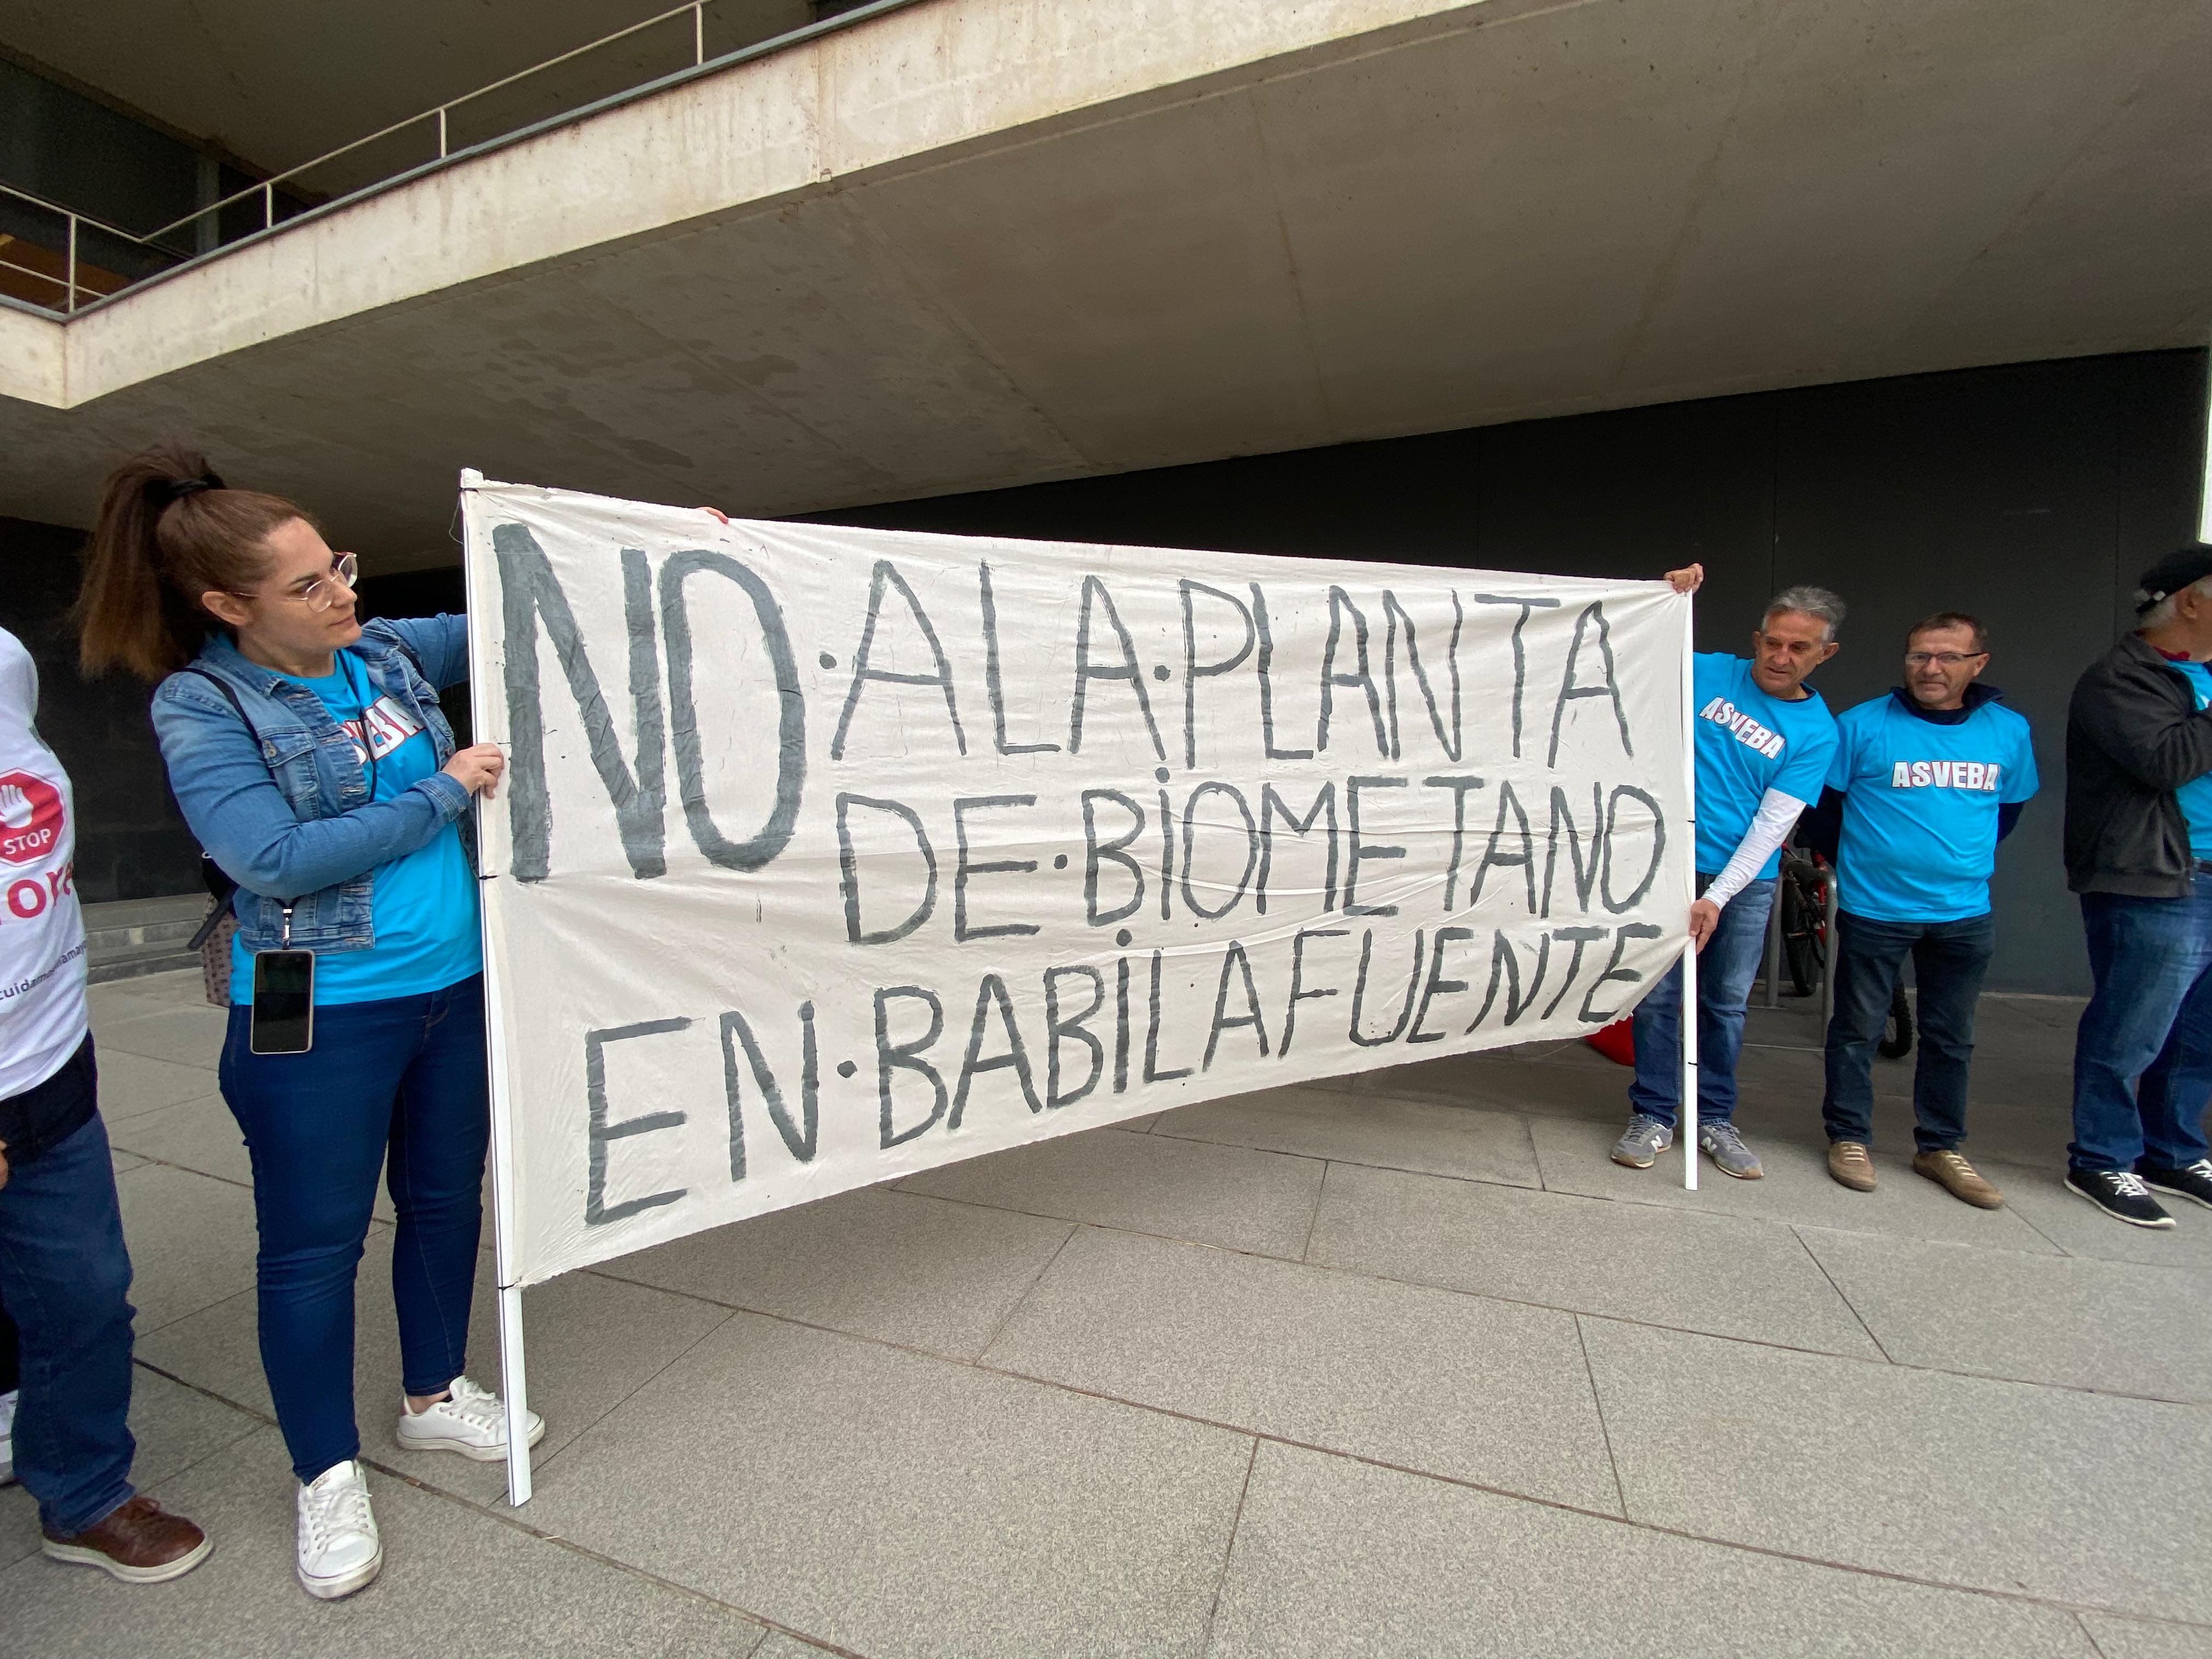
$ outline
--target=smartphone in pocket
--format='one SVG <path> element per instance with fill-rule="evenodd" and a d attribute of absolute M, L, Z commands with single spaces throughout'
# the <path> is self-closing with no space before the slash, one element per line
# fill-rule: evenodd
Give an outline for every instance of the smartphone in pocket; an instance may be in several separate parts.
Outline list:
<path fill-rule="evenodd" d="M 253 975 L 249 1041 L 250 1052 L 258 1054 L 289 1054 L 309 1052 L 312 1045 L 313 1006 L 314 953 L 309 951 L 283 949 L 258 952 L 252 957 Z"/>

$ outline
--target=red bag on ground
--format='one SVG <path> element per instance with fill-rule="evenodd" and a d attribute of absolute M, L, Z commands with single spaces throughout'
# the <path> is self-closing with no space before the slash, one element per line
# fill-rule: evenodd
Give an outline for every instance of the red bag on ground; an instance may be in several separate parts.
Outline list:
<path fill-rule="evenodd" d="M 1632 1020 L 1624 1018 L 1585 1036 L 1584 1041 L 1595 1050 L 1617 1064 L 1631 1066 L 1635 1063 Z"/>

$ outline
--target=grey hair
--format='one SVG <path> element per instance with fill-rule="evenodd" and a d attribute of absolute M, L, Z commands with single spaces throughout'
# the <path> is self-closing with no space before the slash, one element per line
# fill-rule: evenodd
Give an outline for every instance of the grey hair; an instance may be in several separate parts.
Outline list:
<path fill-rule="evenodd" d="M 1808 615 L 1824 624 L 1824 641 L 1833 641 L 1846 615 L 1845 602 L 1832 591 L 1815 586 L 1798 585 L 1785 589 L 1772 598 L 1762 616 L 1762 627 L 1778 613 L 1795 612 Z"/>
<path fill-rule="evenodd" d="M 2191 584 L 2186 588 L 2167 595 L 2149 606 L 2141 614 L 2136 626 L 2140 629 L 2161 628 L 2175 620 L 2179 592 L 2192 592 L 2201 599 L 2212 599 L 2212 576 L 2206 576 Z"/>

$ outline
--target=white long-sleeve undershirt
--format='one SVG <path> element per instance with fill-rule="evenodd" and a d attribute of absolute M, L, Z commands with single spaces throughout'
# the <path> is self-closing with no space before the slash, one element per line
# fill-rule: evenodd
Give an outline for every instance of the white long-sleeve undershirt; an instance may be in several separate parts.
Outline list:
<path fill-rule="evenodd" d="M 1809 803 L 1778 790 L 1769 789 L 1763 795 L 1751 824 L 1727 865 L 1701 896 L 1723 908 L 1748 883 L 1758 877 L 1767 859 L 1779 847 Z"/>

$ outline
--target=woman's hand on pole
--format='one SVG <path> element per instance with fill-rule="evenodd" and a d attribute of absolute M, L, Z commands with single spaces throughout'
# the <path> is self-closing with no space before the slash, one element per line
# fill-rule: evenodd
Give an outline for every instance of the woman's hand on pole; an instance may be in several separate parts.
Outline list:
<path fill-rule="evenodd" d="M 454 779 L 473 795 L 480 792 L 485 799 L 494 799 L 505 767 L 505 757 L 497 744 L 482 743 L 458 750 L 441 769 Z"/>

